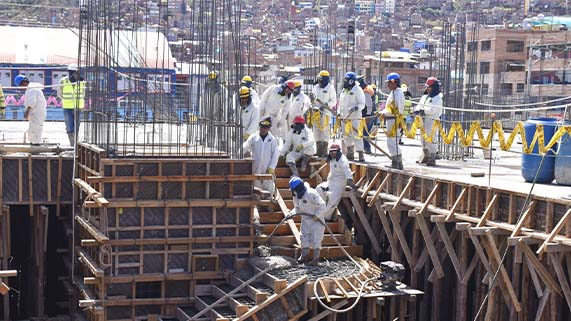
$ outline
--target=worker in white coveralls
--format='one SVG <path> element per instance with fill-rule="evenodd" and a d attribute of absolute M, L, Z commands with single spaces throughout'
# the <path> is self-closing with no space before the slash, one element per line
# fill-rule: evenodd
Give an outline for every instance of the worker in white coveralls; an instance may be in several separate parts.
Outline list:
<path fill-rule="evenodd" d="M 402 156 L 399 146 L 399 142 L 401 135 L 400 131 L 397 129 L 393 129 L 396 123 L 397 117 L 403 114 L 405 106 L 405 98 L 404 93 L 400 87 L 401 83 L 400 74 L 392 72 L 388 74 L 385 82 L 386 82 L 390 92 L 387 98 L 385 108 L 381 113 L 386 121 L 386 129 L 387 133 L 395 133 L 393 137 L 387 137 L 387 144 L 388 152 L 391 156 L 391 163 L 390 167 L 401 170 L 403 169 Z"/>
<path fill-rule="evenodd" d="M 241 86 L 244 86 L 250 89 L 250 94 L 254 103 L 258 106 L 260 105 L 260 99 L 259 95 L 252 85 L 253 85 L 253 80 L 251 76 L 247 75 L 246 75 L 242 78 L 241 82 Z"/>
<path fill-rule="evenodd" d="M 421 98 L 418 105 L 415 108 L 415 114 L 422 116 L 423 125 L 426 132 L 429 136 L 431 134 L 434 122 L 437 118 L 438 120 L 442 113 L 443 98 L 440 89 L 440 84 L 437 78 L 433 77 L 429 77 L 427 80 L 425 85 L 426 89 L 425 93 Z M 437 137 L 437 132 L 433 137 L 433 142 L 430 143 L 423 139 L 421 139 L 422 149 L 423 153 L 418 163 L 425 164 L 428 166 L 436 166 L 436 156 L 438 147 L 436 143 Z"/>
<path fill-rule="evenodd" d="M 305 171 L 309 162 L 310 157 L 316 153 L 316 145 L 312 131 L 305 125 L 305 120 L 303 116 L 295 116 L 290 130 L 286 135 L 280 154 L 286 157 L 286 162 L 291 170 L 293 176 L 300 176 L 295 162 L 300 159 L 302 160 L 300 168 L 301 171 Z"/>
<path fill-rule="evenodd" d="M 318 262 L 325 228 L 324 216 L 326 209 L 325 203 L 319 194 L 299 177 L 292 177 L 289 182 L 289 186 L 293 196 L 294 209 L 291 212 L 291 214 L 299 214 L 303 213 L 301 221 L 301 243 L 302 251 L 301 255 L 298 259 L 298 263 L 303 263 L 317 266 Z M 313 248 L 313 255 L 310 262 L 309 255 L 310 248 Z"/>
<path fill-rule="evenodd" d="M 343 138 L 342 142 L 343 146 L 343 150 L 348 160 L 354 160 L 354 151 L 356 150 L 359 155 L 359 161 L 364 163 L 364 147 L 362 137 L 359 137 L 358 131 L 359 129 L 362 117 L 362 111 L 365 107 L 365 95 L 363 91 L 357 83 L 357 75 L 353 72 L 347 72 L 344 78 L 343 87 L 339 100 L 339 118 L 342 120 L 341 127 Z M 348 122 L 351 124 L 351 128 L 346 128 Z"/>
<path fill-rule="evenodd" d="M 357 189 L 353 182 L 353 174 L 350 167 L 349 162 L 343 154 L 339 145 L 334 143 L 329 148 L 329 153 L 326 161 L 329 165 L 329 172 L 327 177 L 327 181 L 320 183 L 316 188 L 316 190 L 326 203 L 327 210 L 325 214 L 325 219 L 330 221 L 337 219 L 333 215 L 337 206 L 341 199 L 347 185 L 353 189 Z"/>
<path fill-rule="evenodd" d="M 294 80 L 294 89 L 292 93 L 291 98 L 290 106 L 287 110 L 287 114 L 286 118 L 288 125 L 292 122 L 295 117 L 300 116 L 304 116 L 311 106 L 311 102 L 310 98 L 301 91 L 302 87 L 302 82 L 299 80 Z"/>
<path fill-rule="evenodd" d="M 31 82 L 23 75 L 19 75 L 15 77 L 14 82 L 17 87 L 26 87 L 25 96 L 25 106 L 24 119 L 29 120 L 28 139 L 32 145 L 39 145 L 42 141 L 43 128 L 46 117 L 46 109 L 47 103 L 42 90 L 42 84 Z"/>
<path fill-rule="evenodd" d="M 330 121 L 336 107 L 337 97 L 335 87 L 330 82 L 330 75 L 327 70 L 323 70 L 318 74 L 315 86 L 313 88 L 311 96 L 314 109 L 312 115 L 312 128 L 316 142 L 317 151 L 318 157 L 327 157 L 328 154 L 327 149 L 330 137 Z M 317 114 L 316 118 L 313 116 L 313 115 Z"/>
<path fill-rule="evenodd" d="M 260 114 L 259 107 L 252 97 L 250 88 L 243 86 L 239 89 L 240 104 L 241 110 L 241 124 L 243 132 L 243 139 L 246 140 L 252 135 L 256 133 L 259 125 Z"/>
<path fill-rule="evenodd" d="M 273 135 L 277 138 L 282 139 L 287 131 L 287 125 L 282 118 L 282 112 L 289 110 L 290 100 L 290 95 L 294 88 L 294 81 L 287 81 L 281 84 L 271 86 L 265 90 L 261 97 L 260 108 L 260 114 L 261 118 L 270 117 L 272 120 L 272 126 L 271 130 Z"/>
<path fill-rule="evenodd" d="M 249 137 L 243 144 L 243 148 L 244 152 L 250 152 L 253 159 L 253 174 L 274 174 L 277 165 L 279 154 L 277 139 L 270 133 L 271 123 L 271 119 L 266 118 L 259 121 L 259 132 Z M 273 180 L 255 180 L 254 186 L 262 189 L 268 191 L 273 194 L 275 187 Z"/>

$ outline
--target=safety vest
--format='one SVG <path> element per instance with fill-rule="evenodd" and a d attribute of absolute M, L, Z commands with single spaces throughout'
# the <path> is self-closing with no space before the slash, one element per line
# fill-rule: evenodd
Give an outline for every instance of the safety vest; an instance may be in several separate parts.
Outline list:
<path fill-rule="evenodd" d="M 83 109 L 84 107 L 86 81 L 80 81 L 73 83 L 67 78 L 63 78 L 62 97 L 62 109 Z"/>
<path fill-rule="evenodd" d="M 405 97 L 404 112 L 403 110 L 404 115 L 409 115 L 412 111 L 412 102 L 408 99 L 412 99 L 405 96 Z"/>
<path fill-rule="evenodd" d="M 6 107 L 5 104 L 5 98 L 2 87 L 0 85 L 0 108 L 4 108 Z"/>

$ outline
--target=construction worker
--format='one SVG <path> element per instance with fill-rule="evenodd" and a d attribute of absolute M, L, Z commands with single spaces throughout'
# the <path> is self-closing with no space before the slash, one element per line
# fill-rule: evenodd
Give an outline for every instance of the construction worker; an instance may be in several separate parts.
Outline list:
<path fill-rule="evenodd" d="M 260 113 L 261 118 L 271 117 L 272 121 L 272 128 L 271 128 L 273 135 L 282 140 L 286 132 L 287 123 L 282 118 L 282 114 L 289 109 L 290 101 L 289 97 L 295 86 L 293 81 L 287 81 L 281 84 L 268 87 L 261 96 Z"/>
<path fill-rule="evenodd" d="M 46 111 L 47 103 L 42 90 L 42 85 L 38 83 L 32 83 L 23 75 L 17 75 L 14 80 L 15 85 L 19 87 L 25 87 L 25 104 L 26 108 L 24 114 L 24 119 L 29 121 L 29 127 L 27 132 L 28 136 L 28 139 L 32 145 L 39 145 L 42 141 L 43 127 L 46 117 Z"/>
<path fill-rule="evenodd" d="M 316 145 L 312 131 L 305 124 L 305 120 L 303 116 L 299 115 L 294 117 L 294 119 L 290 129 L 285 137 L 285 141 L 281 149 L 281 156 L 285 156 L 287 164 L 291 170 L 293 176 L 300 176 L 295 162 L 300 159 L 302 160 L 300 168 L 301 171 L 305 171 L 309 162 L 310 157 L 316 153 Z"/>
<path fill-rule="evenodd" d="M 429 77 L 426 82 L 425 85 L 426 90 L 415 109 L 415 113 L 422 117 L 423 125 L 426 132 L 430 135 L 433 127 L 434 121 L 440 117 L 442 113 L 443 97 L 440 91 L 440 83 L 436 77 Z M 433 142 L 430 143 L 423 139 L 422 140 L 422 149 L 423 153 L 421 159 L 417 162 L 429 166 L 436 166 L 436 157 L 438 145 L 435 143 L 437 136 L 433 137 Z"/>
<path fill-rule="evenodd" d="M 403 113 L 405 100 L 404 94 L 400 86 L 401 85 L 400 74 L 392 72 L 387 75 L 386 82 L 390 91 L 389 95 L 388 95 L 385 107 L 381 113 L 386 121 L 386 127 L 387 133 L 390 133 L 396 125 L 396 118 Z M 394 137 L 387 137 L 387 144 L 388 152 L 391 156 L 391 163 L 390 167 L 401 170 L 403 169 L 402 160 L 402 156 L 400 151 L 398 142 L 401 136 L 400 131 L 396 130 Z"/>
<path fill-rule="evenodd" d="M 334 220 L 335 216 L 333 214 L 342 197 L 342 195 L 347 185 L 353 189 L 357 189 L 353 182 L 353 174 L 351 170 L 349 162 L 343 154 L 339 145 L 335 143 L 329 147 L 326 161 L 329 165 L 329 172 L 326 181 L 319 184 L 316 189 L 319 194 L 326 202 L 327 210 L 324 216 L 326 220 Z"/>
<path fill-rule="evenodd" d="M 5 119 L 5 111 L 6 107 L 5 102 L 5 97 L 4 95 L 2 86 L 0 84 L 0 119 Z"/>
<path fill-rule="evenodd" d="M 79 72 L 78 65 L 74 63 L 67 66 L 68 75 L 60 80 L 59 85 L 57 88 L 57 95 L 60 99 L 62 104 L 62 108 L 64 115 L 64 120 L 66 128 L 66 131 L 70 145 L 74 147 L 80 126 L 80 111 L 84 109 L 86 83 L 80 75 Z"/>
<path fill-rule="evenodd" d="M 226 122 L 230 122 L 233 121 L 232 112 L 223 101 L 228 97 L 226 89 L 220 82 L 218 71 L 211 71 L 208 75 L 207 81 L 205 85 L 205 92 L 202 111 L 205 117 L 211 120 Z"/>
<path fill-rule="evenodd" d="M 246 75 L 242 78 L 241 82 L 241 86 L 244 86 L 250 89 L 250 94 L 252 99 L 258 107 L 260 104 L 260 99 L 259 95 L 252 85 L 253 84 L 253 80 L 251 76 L 247 75 Z"/>
<path fill-rule="evenodd" d="M 300 264 L 317 265 L 319 261 L 321 246 L 325 229 L 324 215 L 326 210 L 326 206 L 324 201 L 318 193 L 300 178 L 293 176 L 288 183 L 293 196 L 293 201 L 294 207 L 290 213 L 295 215 L 303 213 L 301 221 L 301 244 L 302 250 L 301 255 L 297 261 Z M 309 256 L 310 248 L 313 248 L 313 255 L 310 262 Z"/>
<path fill-rule="evenodd" d="M 296 116 L 304 116 L 311 106 L 311 101 L 309 97 L 302 92 L 302 82 L 299 80 L 294 80 L 294 88 L 292 92 L 290 105 L 287 111 L 286 119 L 287 123 L 291 123 Z"/>
<path fill-rule="evenodd" d="M 253 160 L 253 174 L 274 174 L 277 165 L 279 154 L 277 139 L 270 133 L 271 123 L 271 119 L 265 118 L 259 122 L 259 132 L 249 137 L 243 144 L 243 148 L 244 152 L 250 152 Z M 260 188 L 273 194 L 276 186 L 272 180 L 256 180 L 254 183 L 254 187 Z"/>
<path fill-rule="evenodd" d="M 364 92 L 357 83 L 357 75 L 353 72 L 347 72 L 344 78 L 343 89 L 340 95 L 339 104 L 339 118 L 341 122 L 343 150 L 348 160 L 354 160 L 354 151 L 356 150 L 359 155 L 359 161 L 364 163 L 363 142 L 358 133 L 362 117 L 362 112 L 365 107 L 366 101 Z M 347 123 L 351 124 L 350 128 L 346 128 Z"/>
<path fill-rule="evenodd" d="M 337 97 L 335 87 L 330 82 L 330 74 L 326 69 L 319 72 L 317 77 L 317 81 L 312 90 L 312 103 L 318 108 L 313 112 L 319 114 L 316 122 L 312 122 L 313 130 L 316 141 L 317 149 L 317 153 L 319 157 L 327 157 L 327 148 L 329 143 L 330 133 L 330 120 L 334 113 L 337 102 Z"/>
<path fill-rule="evenodd" d="M 253 99 L 251 93 L 251 89 L 243 85 L 239 90 L 240 103 L 241 111 L 241 124 L 243 131 L 243 141 L 247 140 L 249 136 L 255 134 L 258 127 L 260 118 L 260 114 L 259 107 Z"/>
<path fill-rule="evenodd" d="M 405 84 L 401 84 L 401 88 L 405 97 L 404 109 L 403 114 L 406 118 L 407 129 L 408 128 L 410 123 L 412 123 L 413 116 L 412 103 L 411 98 L 412 100 L 412 93 L 408 90 L 408 86 Z M 401 137 L 399 140 L 399 145 L 404 145 L 403 140 L 402 142 L 402 137 L 404 134 L 404 129 L 402 128 L 400 129 Z"/>
<path fill-rule="evenodd" d="M 372 116 L 374 111 L 373 98 L 375 93 L 372 87 L 365 82 L 364 76 L 359 76 L 358 79 L 359 85 L 363 91 L 365 95 L 365 107 L 362 111 L 362 117 L 365 118 L 366 122 L 367 129 L 363 131 L 363 140 L 364 152 L 371 155 L 371 146 L 368 140 L 369 132 L 372 128 L 374 123 L 374 120 Z"/>

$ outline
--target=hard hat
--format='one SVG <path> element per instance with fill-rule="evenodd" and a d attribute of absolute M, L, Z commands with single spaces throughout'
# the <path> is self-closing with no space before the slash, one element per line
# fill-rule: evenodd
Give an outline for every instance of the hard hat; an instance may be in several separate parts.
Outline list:
<path fill-rule="evenodd" d="M 74 63 L 72 63 L 68 65 L 67 70 L 70 71 L 78 71 L 78 65 Z"/>
<path fill-rule="evenodd" d="M 250 77 L 252 76 L 246 75 L 242 78 L 241 82 L 245 83 L 247 82 L 251 82 L 254 80 Z"/>
<path fill-rule="evenodd" d="M 271 127 L 271 119 L 272 118 L 268 117 L 263 119 L 259 122 L 259 126 L 262 127 L 262 126 Z"/>
<path fill-rule="evenodd" d="M 374 90 L 378 89 L 377 88 L 377 85 L 375 84 L 371 84 L 371 88 Z"/>
<path fill-rule="evenodd" d="M 295 116 L 293 120 L 293 124 L 305 124 L 305 120 L 304 117 L 300 116 Z"/>
<path fill-rule="evenodd" d="M 331 151 L 340 151 L 341 149 L 340 145 L 335 143 L 330 145 L 328 150 Z"/>
<path fill-rule="evenodd" d="M 430 87 L 435 86 L 433 85 L 438 84 L 438 79 L 435 77 L 429 77 L 426 81 L 425 86 Z"/>
<path fill-rule="evenodd" d="M 345 79 L 356 80 L 357 80 L 357 74 L 353 72 L 347 72 L 344 77 Z"/>
<path fill-rule="evenodd" d="M 240 98 L 249 98 L 250 96 L 250 88 L 249 88 L 245 86 L 241 86 L 239 90 L 239 94 Z"/>
<path fill-rule="evenodd" d="M 303 184 L 303 180 L 300 178 L 296 176 L 295 176 L 291 178 L 289 182 L 289 186 L 290 190 L 294 190 L 299 186 L 302 184 Z"/>
<path fill-rule="evenodd" d="M 405 84 L 401 84 L 401 89 L 406 92 L 408 90 L 408 86 Z"/>
<path fill-rule="evenodd" d="M 395 72 L 391 73 L 390 73 L 387 75 L 386 82 L 395 82 L 400 80 L 400 75 L 397 73 L 393 73 Z"/>
<path fill-rule="evenodd" d="M 302 82 L 299 80 L 295 80 L 293 81 L 294 83 L 294 88 L 300 88 L 302 86 Z"/>
<path fill-rule="evenodd" d="M 284 83 L 285 85 L 284 90 L 286 86 L 288 88 L 290 89 L 293 90 L 295 89 L 295 82 L 293 80 L 289 80 Z"/>
<path fill-rule="evenodd" d="M 318 75 L 318 76 L 325 77 L 329 77 L 330 75 L 330 73 L 326 70 L 321 70 Z"/>
<path fill-rule="evenodd" d="M 218 77 L 218 73 L 215 71 L 211 71 L 208 76 L 209 79 L 217 79 Z"/>
<path fill-rule="evenodd" d="M 25 77 L 27 76 L 19 74 L 21 75 L 17 75 L 14 79 L 14 82 L 16 86 L 20 86 L 23 81 L 28 79 Z"/>

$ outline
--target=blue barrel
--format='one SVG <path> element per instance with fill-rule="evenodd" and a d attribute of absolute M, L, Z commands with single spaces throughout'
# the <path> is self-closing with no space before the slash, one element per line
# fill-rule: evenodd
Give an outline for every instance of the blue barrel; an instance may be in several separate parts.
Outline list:
<path fill-rule="evenodd" d="M 551 183 L 554 179 L 554 171 L 555 159 L 552 152 L 548 152 L 543 163 L 541 170 L 537 174 L 537 171 L 541 162 L 542 156 L 539 154 L 538 145 L 537 142 L 531 154 L 522 154 L 522 175 L 526 182 L 533 182 L 536 175 L 538 175 L 536 181 L 538 183 Z M 544 129 L 544 140 L 546 145 L 550 141 L 556 131 L 557 119 L 545 117 L 532 117 L 524 123 L 524 129 L 528 146 L 530 145 L 534 137 L 537 125 L 543 125 Z M 556 145 L 551 149 L 556 150 Z"/>
<path fill-rule="evenodd" d="M 558 145 L 558 154 L 555 159 L 555 165 L 554 174 L 557 184 L 564 185 L 571 185 L 571 137 L 568 135 L 564 135 Z M 571 121 L 566 121 L 564 125 L 571 125 Z"/>

